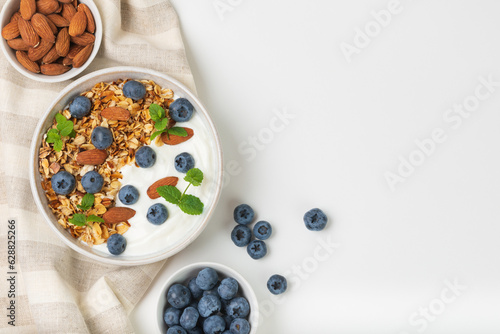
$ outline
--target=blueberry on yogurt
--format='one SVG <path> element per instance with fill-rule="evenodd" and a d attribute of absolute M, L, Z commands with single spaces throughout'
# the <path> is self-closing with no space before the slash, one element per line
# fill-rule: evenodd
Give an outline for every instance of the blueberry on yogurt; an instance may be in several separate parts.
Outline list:
<path fill-rule="evenodd" d="M 177 98 L 169 107 L 169 114 L 172 119 L 177 122 L 185 122 L 190 120 L 192 116 L 194 109 L 193 105 L 187 99 L 183 98 Z"/>
<path fill-rule="evenodd" d="M 168 211 L 165 205 L 164 205 L 160 203 L 156 203 L 149 207 L 148 211 L 147 212 L 147 220 L 151 223 L 155 225 L 160 225 L 164 223 L 167 220 L 168 216 Z"/>
<path fill-rule="evenodd" d="M 189 153 L 185 152 L 176 156 L 174 162 L 175 168 L 178 172 L 183 173 L 187 173 L 187 171 L 193 168 L 195 163 L 194 158 Z"/>
<path fill-rule="evenodd" d="M 126 248 L 127 243 L 125 238 L 121 234 L 115 233 L 117 234 L 113 234 L 108 238 L 107 243 L 107 247 L 109 252 L 114 255 L 118 255 L 124 252 Z"/>
<path fill-rule="evenodd" d="M 91 109 L 91 100 L 84 96 L 77 96 L 77 97 L 73 99 L 69 106 L 69 109 L 71 116 L 77 119 L 81 119 L 89 114 Z"/>
<path fill-rule="evenodd" d="M 147 168 L 151 167 L 155 164 L 156 160 L 156 154 L 154 150 L 149 146 L 143 146 L 137 150 L 135 156 L 136 162 L 139 167 L 143 168 Z"/>
<path fill-rule="evenodd" d="M 126 205 L 130 205 L 134 204 L 138 201 L 139 197 L 139 192 L 136 187 L 135 187 L 131 185 L 126 185 L 120 189 L 118 196 L 120 201 L 124 204 Z"/>

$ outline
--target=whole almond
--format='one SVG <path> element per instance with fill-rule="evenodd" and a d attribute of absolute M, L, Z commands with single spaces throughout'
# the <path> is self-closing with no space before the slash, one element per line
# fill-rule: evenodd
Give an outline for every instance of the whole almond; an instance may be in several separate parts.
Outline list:
<path fill-rule="evenodd" d="M 83 151 L 77 154 L 76 158 L 76 162 L 81 165 L 99 165 L 103 163 L 104 163 L 107 158 L 108 154 L 105 150 L 94 149 L 90 149 L 92 150 Z"/>
<path fill-rule="evenodd" d="M 20 3 L 20 13 L 24 20 L 30 20 L 32 16 L 36 13 L 36 1 L 34 0 L 21 0 Z"/>
<path fill-rule="evenodd" d="M 178 177 L 165 177 L 155 182 L 149 187 L 147 191 L 147 195 L 152 199 L 156 199 L 160 197 L 156 189 L 161 186 L 168 186 L 166 185 L 176 186 L 178 181 Z"/>
<path fill-rule="evenodd" d="M 23 51 L 16 51 L 16 57 L 20 64 L 28 70 L 35 73 L 39 73 L 40 69 L 39 65 L 35 62 L 31 61 L 28 57 L 27 53 Z"/>
<path fill-rule="evenodd" d="M 91 33 L 95 33 L 95 21 L 92 13 L 88 6 L 82 3 L 80 4 L 79 4 L 77 9 L 80 11 L 81 9 L 86 15 L 87 21 L 87 25 L 86 30 Z"/>
<path fill-rule="evenodd" d="M 54 45 L 54 44 L 46 40 L 42 39 L 38 46 L 34 48 L 30 47 L 28 51 L 28 55 L 29 59 L 36 62 L 37 61 L 43 58 L 51 49 Z"/>
<path fill-rule="evenodd" d="M 66 66 L 70 66 L 73 65 L 73 61 L 72 58 L 69 57 L 69 55 L 67 56 L 62 60 L 62 64 Z"/>
<path fill-rule="evenodd" d="M 106 223 L 110 224 L 114 224 L 124 222 L 135 216 L 136 212 L 136 211 L 130 208 L 122 207 L 114 207 L 109 209 L 104 213 L 102 217 L 105 221 Z"/>
<path fill-rule="evenodd" d="M 35 47 L 39 44 L 40 40 L 39 36 L 38 35 L 35 31 L 30 21 L 27 21 L 19 17 L 18 22 L 18 26 L 20 34 L 23 40 L 31 47 Z"/>
<path fill-rule="evenodd" d="M 78 68 L 84 65 L 84 64 L 89 58 L 92 52 L 93 48 L 93 44 L 92 44 L 85 46 L 73 59 L 73 67 Z"/>
<path fill-rule="evenodd" d="M 17 22 L 17 21 L 21 16 L 20 12 L 15 12 L 12 16 L 10 20 L 10 22 Z"/>
<path fill-rule="evenodd" d="M 37 12 L 47 15 L 51 14 L 55 12 L 59 9 L 59 2 L 56 0 L 39 0 L 36 2 Z"/>
<path fill-rule="evenodd" d="M 74 1 L 72 0 L 58 0 L 59 2 L 64 3 L 71 3 Z"/>
<path fill-rule="evenodd" d="M 68 57 L 71 59 L 72 59 L 85 47 L 80 45 L 75 44 L 71 44 L 70 49 L 67 56 Z"/>
<path fill-rule="evenodd" d="M 70 45 L 70 37 L 68 32 L 68 28 L 62 28 L 59 32 L 57 36 L 55 46 L 56 46 L 56 50 L 59 56 L 64 57 L 66 57 L 69 51 Z"/>
<path fill-rule="evenodd" d="M 60 27 L 68 27 L 70 22 L 65 18 L 58 14 L 51 14 L 46 17 L 50 20 L 50 21 L 54 23 L 55 26 Z"/>
<path fill-rule="evenodd" d="M 57 52 L 56 49 L 55 45 L 53 45 L 51 49 L 49 51 L 42 59 L 42 63 L 47 64 L 53 63 L 54 62 L 60 57 Z"/>
<path fill-rule="evenodd" d="M 162 133 L 161 138 L 161 139 L 165 144 L 170 145 L 177 145 L 190 139 L 194 135 L 194 131 L 192 129 L 184 127 L 183 129 L 187 131 L 187 136 L 185 137 L 170 134 L 166 135 L 168 134 L 166 132 Z"/>
<path fill-rule="evenodd" d="M 95 40 L 95 36 L 94 35 L 87 32 L 84 32 L 83 34 L 79 36 L 71 37 L 71 42 L 72 42 L 78 45 L 85 46 L 90 45 L 88 44 L 93 44 Z"/>
<path fill-rule="evenodd" d="M 23 38 L 15 38 L 17 39 L 8 40 L 7 43 L 12 49 L 17 50 L 24 51 L 28 51 L 29 47 L 22 39 Z"/>
<path fill-rule="evenodd" d="M 1 33 L 3 38 L 7 40 L 11 40 L 17 38 L 20 34 L 18 23 L 17 21 L 12 21 L 3 27 Z"/>
<path fill-rule="evenodd" d="M 40 67 L 41 73 L 52 76 L 63 74 L 71 69 L 71 67 L 62 65 L 62 64 L 53 63 L 51 64 L 42 64 Z"/>
<path fill-rule="evenodd" d="M 109 120 L 116 120 L 125 121 L 129 119 L 130 117 L 130 112 L 126 109 L 119 107 L 110 107 L 106 108 L 101 111 L 101 115 Z"/>
<path fill-rule="evenodd" d="M 69 29 L 69 34 L 74 37 L 79 36 L 85 32 L 87 24 L 87 19 L 86 14 L 82 11 L 78 11 L 73 17 L 70 22 Z"/>
<path fill-rule="evenodd" d="M 62 9 L 61 14 L 64 18 L 70 22 L 75 14 L 76 14 L 76 11 L 75 7 L 71 4 L 63 4 L 63 8 Z"/>
<path fill-rule="evenodd" d="M 48 20 L 43 14 L 37 13 L 35 14 L 34 14 L 31 20 L 31 23 L 35 31 L 42 39 L 47 41 L 51 43 L 55 43 L 55 36 L 53 31 L 48 22 Z"/>
<path fill-rule="evenodd" d="M 55 34 L 56 36 L 59 30 L 58 28 L 51 20 L 50 21 L 46 15 L 45 18 L 51 29 L 55 37 Z M 44 14 L 39 14 L 42 15 Z"/>

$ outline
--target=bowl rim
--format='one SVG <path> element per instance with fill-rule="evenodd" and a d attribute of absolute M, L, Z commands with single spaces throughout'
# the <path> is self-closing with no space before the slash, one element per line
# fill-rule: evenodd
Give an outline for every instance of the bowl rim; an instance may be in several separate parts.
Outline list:
<path fill-rule="evenodd" d="M 219 135 L 211 117 L 204 106 L 194 93 L 179 81 L 166 74 L 150 69 L 132 66 L 118 66 L 95 71 L 80 78 L 71 83 L 62 90 L 60 92 L 42 115 L 37 125 L 33 135 L 30 150 L 29 172 L 30 186 L 34 200 L 38 209 L 45 221 L 60 239 L 68 246 L 75 251 L 92 259 L 102 263 L 123 266 L 133 266 L 154 263 L 165 259 L 176 254 L 185 248 L 199 236 L 208 224 L 217 206 L 222 189 L 223 181 L 223 155 Z M 201 111 L 206 117 L 207 125 L 215 140 L 215 146 L 217 154 L 218 166 L 217 177 L 215 178 L 216 188 L 212 205 L 205 218 L 197 229 L 182 242 L 173 249 L 167 252 L 163 252 L 145 259 L 131 260 L 121 260 L 116 257 L 105 257 L 97 255 L 77 246 L 69 239 L 68 235 L 63 235 L 61 231 L 57 228 L 52 218 L 47 214 L 45 206 L 39 197 L 37 191 L 37 177 L 40 173 L 35 166 L 38 166 L 38 156 L 37 151 L 40 145 L 38 138 L 41 134 L 45 121 L 59 101 L 72 90 L 83 82 L 101 75 L 108 75 L 114 73 L 118 74 L 123 72 L 133 72 L 146 76 L 158 76 L 180 87 L 189 98 L 195 101 L 197 105 L 201 107 Z"/>
<path fill-rule="evenodd" d="M 39 82 L 52 83 L 61 82 L 69 80 L 80 74 L 87 69 L 94 59 L 99 51 L 103 35 L 103 27 L 101 15 L 97 6 L 93 0 L 78 0 L 89 6 L 90 9 L 94 17 L 94 21 L 96 22 L 96 29 L 94 47 L 91 54 L 85 64 L 79 68 L 72 68 L 68 71 L 62 74 L 53 76 L 46 75 L 39 73 L 32 73 L 19 64 L 15 56 L 13 58 L 10 54 L 10 51 L 14 51 L 8 45 L 6 40 L 2 37 L 0 43 L 0 48 L 10 64 L 21 74 L 28 78 Z M 3 21 L 7 22 L 6 15 L 11 6 L 21 0 L 7 0 L 0 12 L 0 23 L 3 29 Z"/>
<path fill-rule="evenodd" d="M 219 274 L 219 271 L 226 271 L 237 280 L 240 287 L 243 286 L 247 287 L 244 294 L 251 307 L 249 319 L 251 326 L 250 334 L 256 334 L 259 324 L 259 313 L 260 315 L 258 299 L 251 284 L 236 270 L 224 264 L 213 262 L 195 262 L 197 263 L 192 263 L 178 269 L 165 280 L 160 289 L 160 292 L 157 297 L 156 306 L 156 319 L 157 329 L 159 333 L 163 333 L 164 320 L 163 319 L 163 311 L 166 304 L 166 293 L 169 286 L 177 282 L 174 278 L 185 272 L 192 271 L 198 268 L 201 269 L 208 267 L 215 269 Z M 229 276 L 226 273 L 225 276 Z"/>

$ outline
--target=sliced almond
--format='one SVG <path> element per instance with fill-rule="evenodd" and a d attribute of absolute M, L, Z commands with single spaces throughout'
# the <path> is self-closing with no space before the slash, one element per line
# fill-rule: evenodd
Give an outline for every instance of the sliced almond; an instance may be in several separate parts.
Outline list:
<path fill-rule="evenodd" d="M 176 186 L 178 181 L 178 177 L 166 177 L 157 181 L 150 186 L 147 191 L 147 195 L 152 199 L 156 199 L 160 197 L 156 189 L 161 186 L 168 186 L 166 185 Z"/>

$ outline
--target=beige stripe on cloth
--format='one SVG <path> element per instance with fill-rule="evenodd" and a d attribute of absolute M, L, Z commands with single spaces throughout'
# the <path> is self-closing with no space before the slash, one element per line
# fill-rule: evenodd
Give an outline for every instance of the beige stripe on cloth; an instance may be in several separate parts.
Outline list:
<path fill-rule="evenodd" d="M 164 262 L 136 267 L 120 267 L 101 264 L 80 255 L 64 245 L 51 230 L 36 209 L 30 190 L 28 176 L 29 145 L 37 122 L 51 101 L 67 83 L 42 84 L 25 78 L 12 68 L 3 55 L 0 60 L 0 268 L 2 275 L 0 286 L 0 305 L 1 311 L 0 333 L 48 333 L 52 334 L 87 333 L 134 333 L 127 316 L 144 294 Z M 97 57 L 91 65 L 82 75 L 110 66 L 129 65 L 145 67 L 171 75 L 195 91 L 194 81 L 187 61 L 181 37 L 177 15 L 168 0 L 94 0 L 103 18 L 103 41 Z M 16 219 L 16 314 L 15 327 L 9 325 L 6 315 L 10 299 L 7 295 L 10 285 L 3 276 L 8 272 L 7 219 Z M 0 0 L 1 7 L 6 1 Z"/>

